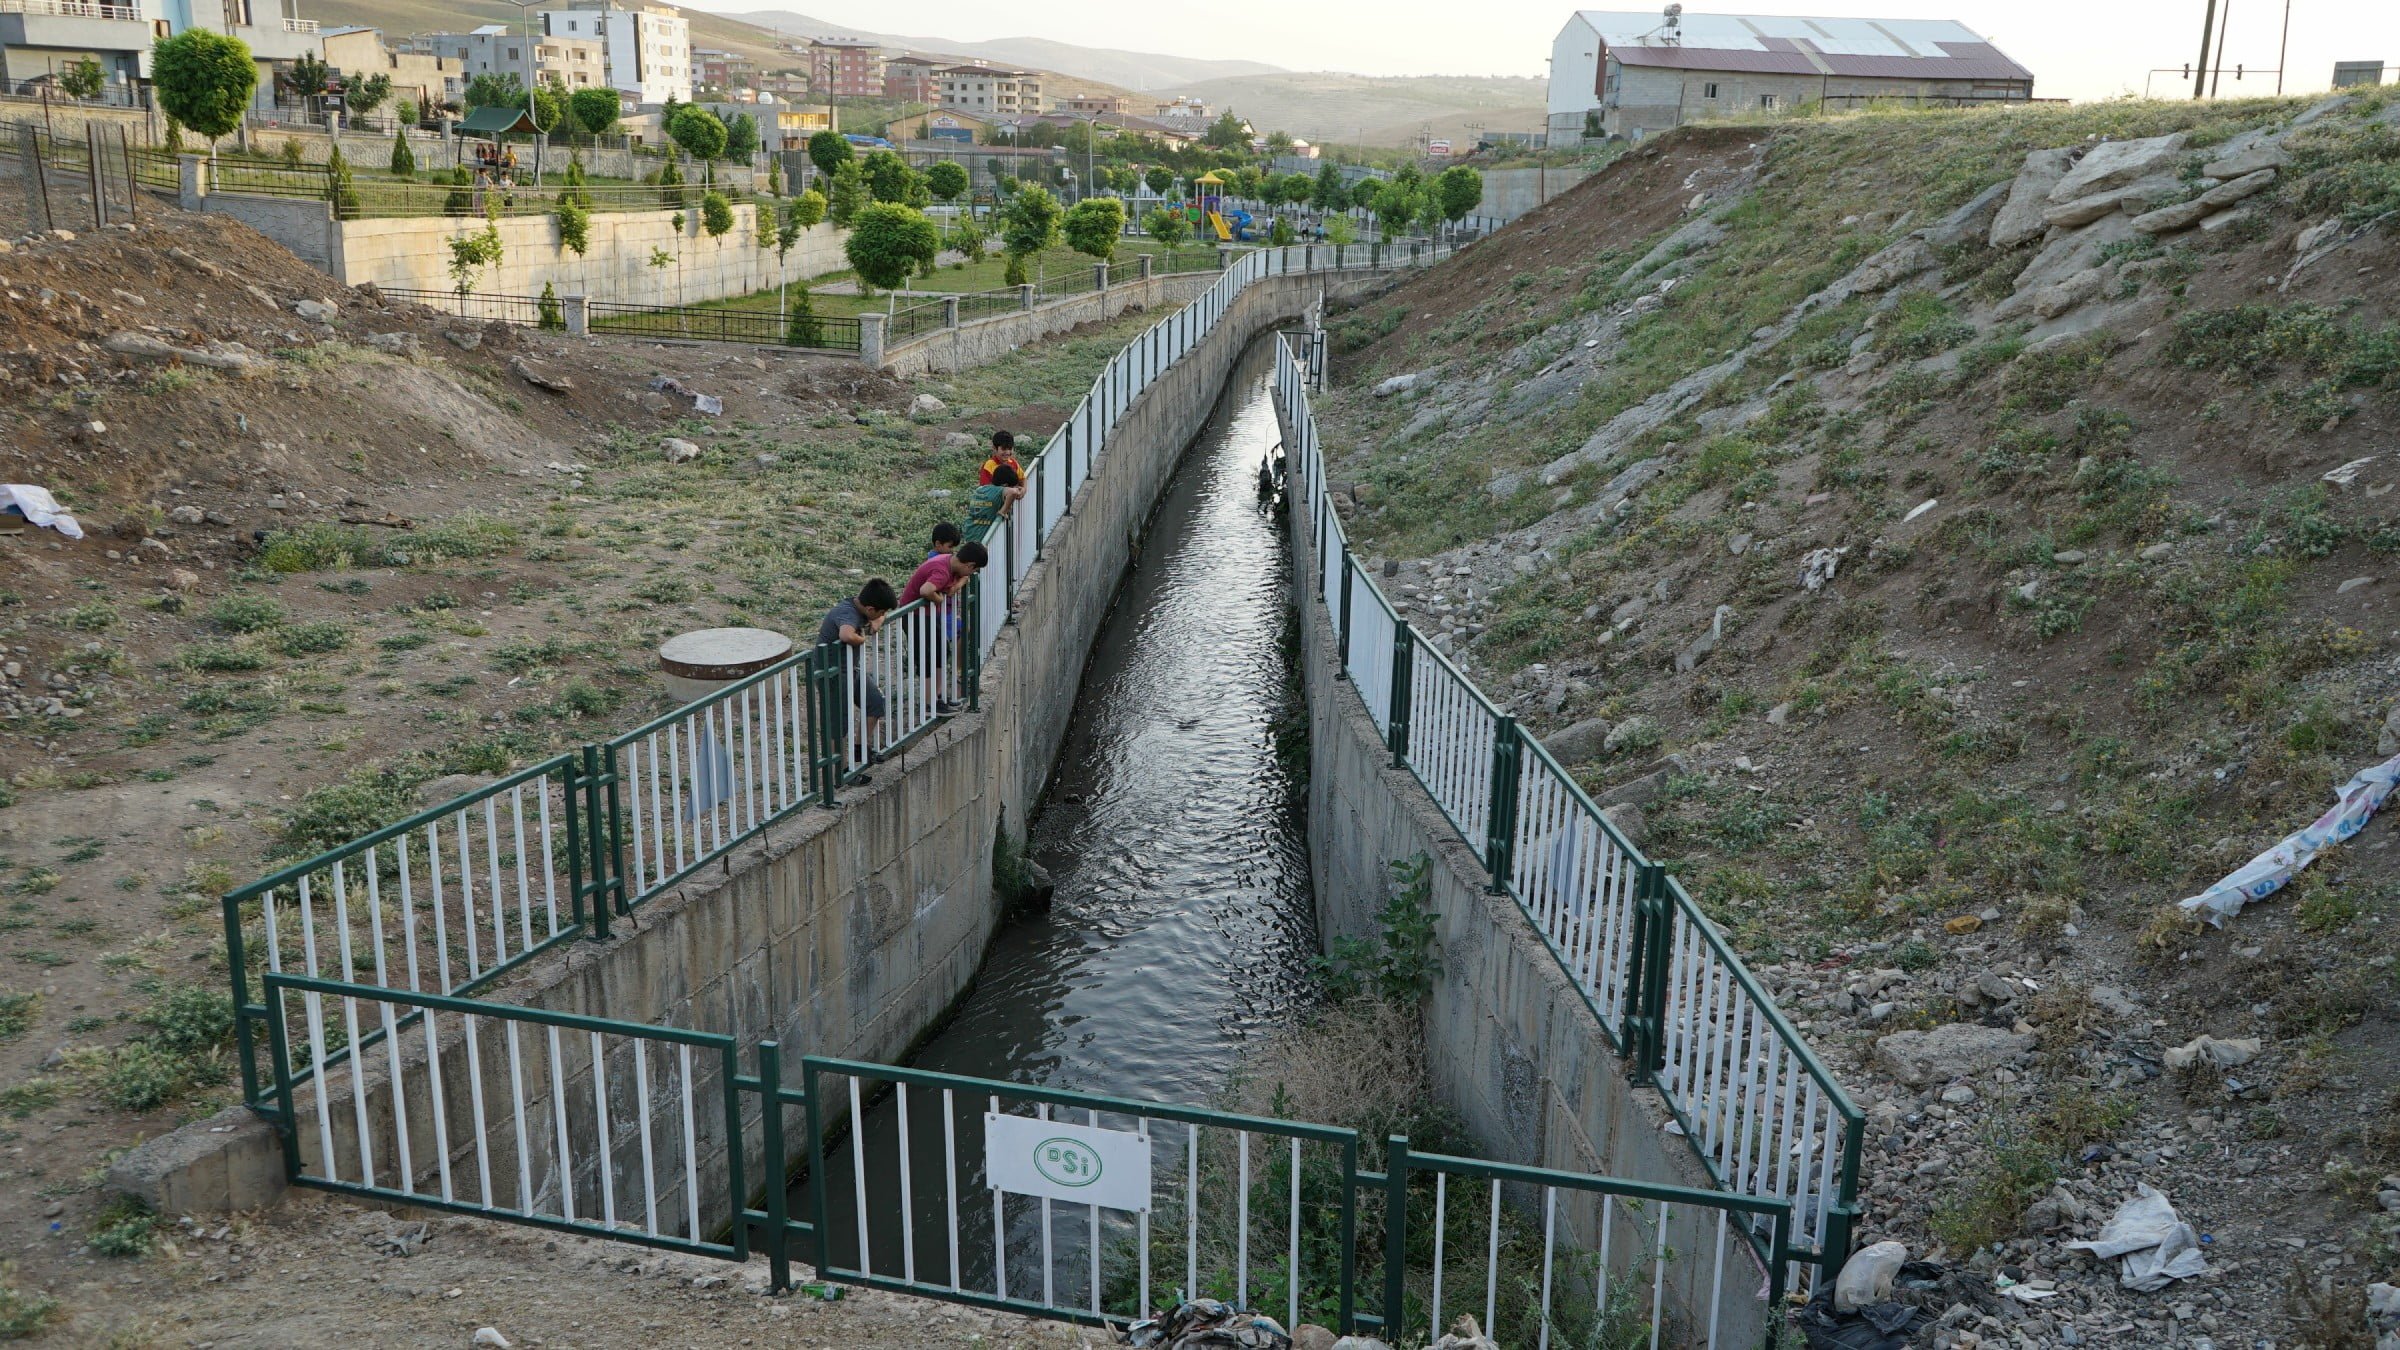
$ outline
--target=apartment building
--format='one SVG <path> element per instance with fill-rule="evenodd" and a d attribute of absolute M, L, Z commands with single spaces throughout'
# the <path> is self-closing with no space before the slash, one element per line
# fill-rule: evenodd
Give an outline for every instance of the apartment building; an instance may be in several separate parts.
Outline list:
<path fill-rule="evenodd" d="M 321 55 L 319 22 L 300 17 L 294 0 L 0 0 L 0 69 L 11 92 L 89 58 L 101 64 L 112 101 L 127 102 L 136 83 L 149 78 L 153 41 L 196 27 L 229 34 L 246 42 L 260 70 L 254 107 L 272 108 L 276 74 L 300 57 Z"/>
<path fill-rule="evenodd" d="M 605 54 L 605 84 L 643 105 L 692 100 L 695 78 L 688 20 L 673 7 L 606 0 L 578 0 L 571 8 L 541 11 L 539 20 L 546 35 L 573 40 L 597 40 Z"/>
<path fill-rule="evenodd" d="M 327 28 L 320 33 L 324 59 L 345 82 L 381 74 L 389 77 L 396 99 L 404 98 L 423 107 L 460 97 L 467 77 L 461 64 L 437 53 L 394 49 L 386 45 L 381 30 L 370 27 Z M 391 112 L 387 107 L 379 115 Z"/>
<path fill-rule="evenodd" d="M 1127 113 L 1126 101 L 1121 95 L 1084 93 L 1062 96 L 1055 101 L 1051 111 L 1081 114 L 1092 117 L 1115 117 Z"/>
<path fill-rule="evenodd" d="M 410 39 L 413 50 L 455 63 L 461 86 L 482 74 L 513 75 L 527 83 L 559 83 L 571 90 L 609 86 L 604 44 L 599 39 L 560 37 L 526 33 L 519 27 L 492 23 L 465 33 L 427 33 Z"/>
<path fill-rule="evenodd" d="M 748 58 L 732 52 L 714 49 L 693 48 L 693 64 L 697 84 L 702 87 L 731 93 L 756 90 L 759 73 L 756 64 Z"/>
<path fill-rule="evenodd" d="M 875 44 L 841 39 L 815 39 L 808 44 L 807 53 L 813 94 L 819 98 L 848 98 L 873 99 L 884 97 L 885 63 L 882 49 Z"/>
<path fill-rule="evenodd" d="M 1043 113 L 1043 72 L 993 68 L 977 65 L 957 65 L 939 71 L 938 100 L 940 107 L 1002 121 L 1013 121 Z"/>
<path fill-rule="evenodd" d="M 940 71 L 953 64 L 953 60 L 923 55 L 909 54 L 889 59 L 885 62 L 882 96 L 886 99 L 905 102 L 931 103 L 937 100 Z"/>

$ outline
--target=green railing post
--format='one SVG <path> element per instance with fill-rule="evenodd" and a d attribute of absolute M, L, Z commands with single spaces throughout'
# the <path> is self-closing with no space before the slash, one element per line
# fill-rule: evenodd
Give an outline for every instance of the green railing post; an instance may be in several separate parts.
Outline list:
<path fill-rule="evenodd" d="M 228 895 L 221 900 L 232 988 L 235 1030 L 245 1102 L 256 1108 L 261 1104 L 261 1097 L 251 1010 L 247 996 L 245 944 L 242 939 L 239 901 Z"/>
<path fill-rule="evenodd" d="M 629 914 L 634 899 L 627 892 L 625 882 L 624 847 L 627 834 L 619 785 L 621 780 L 614 750 L 595 745 L 586 747 L 587 754 L 599 771 L 597 782 L 605 788 L 604 816 L 606 832 L 602 854 L 606 867 L 604 896 L 612 901 L 618 914 Z"/>
<path fill-rule="evenodd" d="M 788 1178 L 781 1101 L 782 1071 L 779 1042 L 769 1038 L 758 1043 L 758 1063 L 761 1091 L 763 1160 L 766 1184 L 767 1252 L 769 1258 L 772 1290 L 780 1294 L 791 1288 L 787 1235 L 788 1213 Z"/>
<path fill-rule="evenodd" d="M 290 1101 L 291 1080 L 288 1035 L 283 1014 L 281 991 L 270 980 L 262 991 L 269 1028 L 271 1067 L 275 1083 L 274 1104 L 271 1114 L 281 1138 L 284 1172 L 287 1185 L 297 1181 L 300 1175 L 300 1150 L 295 1117 Z"/>
<path fill-rule="evenodd" d="M 1636 1056 L 1634 1081 L 1650 1086 L 1664 1063 L 1664 1020 L 1669 993 L 1673 922 L 1673 908 L 1663 864 L 1642 863 L 1636 876 L 1636 913 L 1641 932 L 1637 954 L 1640 963 L 1630 996 L 1639 1009 L 1639 1034 L 1629 1041 Z"/>
<path fill-rule="evenodd" d="M 1075 418 L 1071 415 L 1064 426 L 1063 455 L 1066 476 L 1063 487 L 1062 516 L 1071 514 L 1076 479 L 1074 471 Z"/>
<path fill-rule="evenodd" d="M 1512 857 L 1522 733 L 1513 717 L 1503 715 L 1497 718 L 1492 752 L 1491 793 L 1487 811 L 1487 834 L 1485 860 L 1491 878 L 1489 889 L 1494 894 L 1506 892 L 1513 872 Z"/>
<path fill-rule="evenodd" d="M 814 1269 L 818 1280 L 829 1281 L 831 1268 L 828 1192 L 830 1188 L 824 1146 L 817 1067 L 812 1058 L 804 1056 L 802 1062 L 807 1157 L 813 1208 L 812 1220 L 815 1239 Z M 853 1139 L 853 1147 L 863 1147 L 863 1141 Z M 1005 1261 L 1007 1255 L 1003 1249 L 998 1258 Z M 862 1269 L 868 1264 L 862 1260 Z"/>
<path fill-rule="evenodd" d="M 961 629 L 963 645 L 961 661 L 969 709 L 976 712 L 980 707 L 981 639 L 981 606 L 980 594 L 983 578 L 979 571 L 962 593 L 965 612 Z"/>
<path fill-rule="evenodd" d="M 1046 498 L 1048 474 L 1043 471 L 1044 465 L 1038 459 L 1035 468 L 1034 497 L 1035 503 L 1032 532 L 1036 561 L 1042 557 L 1043 529 L 1046 516 Z"/>
<path fill-rule="evenodd" d="M 1353 589 L 1354 557 L 1345 547 L 1341 558 L 1337 669 L 1335 675 L 1337 682 L 1348 679 L 1354 606 Z"/>
<path fill-rule="evenodd" d="M 847 730 L 838 720 L 843 712 L 837 657 L 830 648 L 820 646 L 813 651 L 808 664 L 812 694 L 815 700 L 812 734 L 814 756 L 822 802 L 828 809 L 836 805 L 844 746 Z"/>
<path fill-rule="evenodd" d="M 1409 1142 L 1406 1136 L 1393 1136 L 1388 1139 L 1385 1178 L 1385 1261 L 1381 1338 L 1392 1344 L 1401 1344 L 1405 1322 L 1406 1246 L 1406 1190 L 1408 1171 Z"/>
<path fill-rule="evenodd" d="M 1394 768 L 1406 768 L 1409 748 L 1413 653 L 1413 628 L 1407 621 L 1398 621 L 1395 626 L 1392 679 L 1389 707 L 1390 711 L 1387 738 Z"/>
<path fill-rule="evenodd" d="M 589 878 L 587 882 L 595 940 L 608 938 L 611 909 L 608 869 L 611 848 L 604 835 L 610 831 L 602 801 L 598 746 L 586 745 L 581 749 L 582 767 L 578 777 L 581 799 L 577 804 L 583 816 Z"/>
<path fill-rule="evenodd" d="M 1339 1296 L 1338 1326 L 1340 1335 L 1350 1335 L 1356 1332 L 1356 1267 L 1359 1141 L 1353 1131 L 1343 1144 L 1343 1167 L 1346 1180 L 1343 1195 L 1340 1237 L 1342 1256 Z"/>

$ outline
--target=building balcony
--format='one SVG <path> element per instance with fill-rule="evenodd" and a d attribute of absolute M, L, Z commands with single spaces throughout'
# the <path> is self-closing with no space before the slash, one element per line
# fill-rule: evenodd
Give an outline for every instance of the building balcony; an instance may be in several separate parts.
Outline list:
<path fill-rule="evenodd" d="M 235 27 L 232 34 L 247 43 L 256 58 L 269 61 L 289 61 L 304 55 L 322 55 L 318 21 L 293 18 L 274 18 Z"/>
<path fill-rule="evenodd" d="M 96 0 L 0 0 L 0 46 L 52 48 L 98 52 L 136 52 L 146 57 L 152 42 L 151 30 L 138 5 L 106 3 Z"/>

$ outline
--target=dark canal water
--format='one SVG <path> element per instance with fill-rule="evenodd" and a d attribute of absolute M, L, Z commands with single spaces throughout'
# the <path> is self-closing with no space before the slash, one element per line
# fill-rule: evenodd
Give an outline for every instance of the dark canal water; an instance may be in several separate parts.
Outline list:
<path fill-rule="evenodd" d="M 1285 648 L 1288 559 L 1276 518 L 1258 497 L 1259 472 L 1280 441 L 1268 386 L 1273 348 L 1263 339 L 1247 352 L 1159 504 L 1138 568 L 1121 585 L 1090 660 L 1055 778 L 1031 832 L 1030 851 L 1057 882 L 1053 907 L 1005 926 L 956 1016 L 912 1061 L 912 1068 L 1151 1101 L 1205 1106 L 1223 1089 L 1245 1041 L 1288 1024 L 1311 999 L 1308 960 L 1318 951 L 1303 821 L 1290 807 L 1294 784 L 1278 760 L 1273 728 L 1289 714 Z M 983 1098 L 945 1097 L 937 1087 L 910 1089 L 907 1170 L 917 1280 L 947 1285 L 956 1224 L 961 1280 L 967 1289 L 994 1293 L 992 1205 L 980 1174 Z M 857 1189 L 864 1182 L 875 1274 L 902 1276 L 901 1175 L 895 1100 L 863 1083 L 866 1167 L 858 1169 L 846 1145 L 828 1163 L 827 1217 L 837 1265 L 855 1262 Z M 1006 1213 L 1012 1298 L 1042 1297 L 1042 1251 L 1055 1242 L 1055 1279 L 1060 1299 L 1088 1294 L 1086 1210 L 1060 1205 L 1055 1238 L 1044 1242 L 1036 1202 L 1014 1201 Z M 828 1082 L 826 1110 L 846 1116 L 848 1080 Z M 1184 1145 L 1159 1135 L 1159 1167 L 1172 1167 Z M 807 1185 L 793 1188 L 794 1217 L 812 1217 Z"/>

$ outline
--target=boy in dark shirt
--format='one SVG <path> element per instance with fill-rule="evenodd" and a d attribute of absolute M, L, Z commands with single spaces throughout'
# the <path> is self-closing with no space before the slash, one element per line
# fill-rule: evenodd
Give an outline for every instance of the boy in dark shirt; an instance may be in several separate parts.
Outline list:
<path fill-rule="evenodd" d="M 843 683 L 848 693 L 836 706 L 844 711 L 852 701 L 861 704 L 866 717 L 862 747 L 866 763 L 879 763 L 882 757 L 874 745 L 887 709 L 885 696 L 871 676 L 856 675 L 856 653 L 880 627 L 885 616 L 899 605 L 891 583 L 881 578 L 870 579 L 855 597 L 832 606 L 821 623 L 818 642 L 821 647 L 840 646 L 843 650 Z M 847 729 L 836 727 L 837 735 Z"/>

